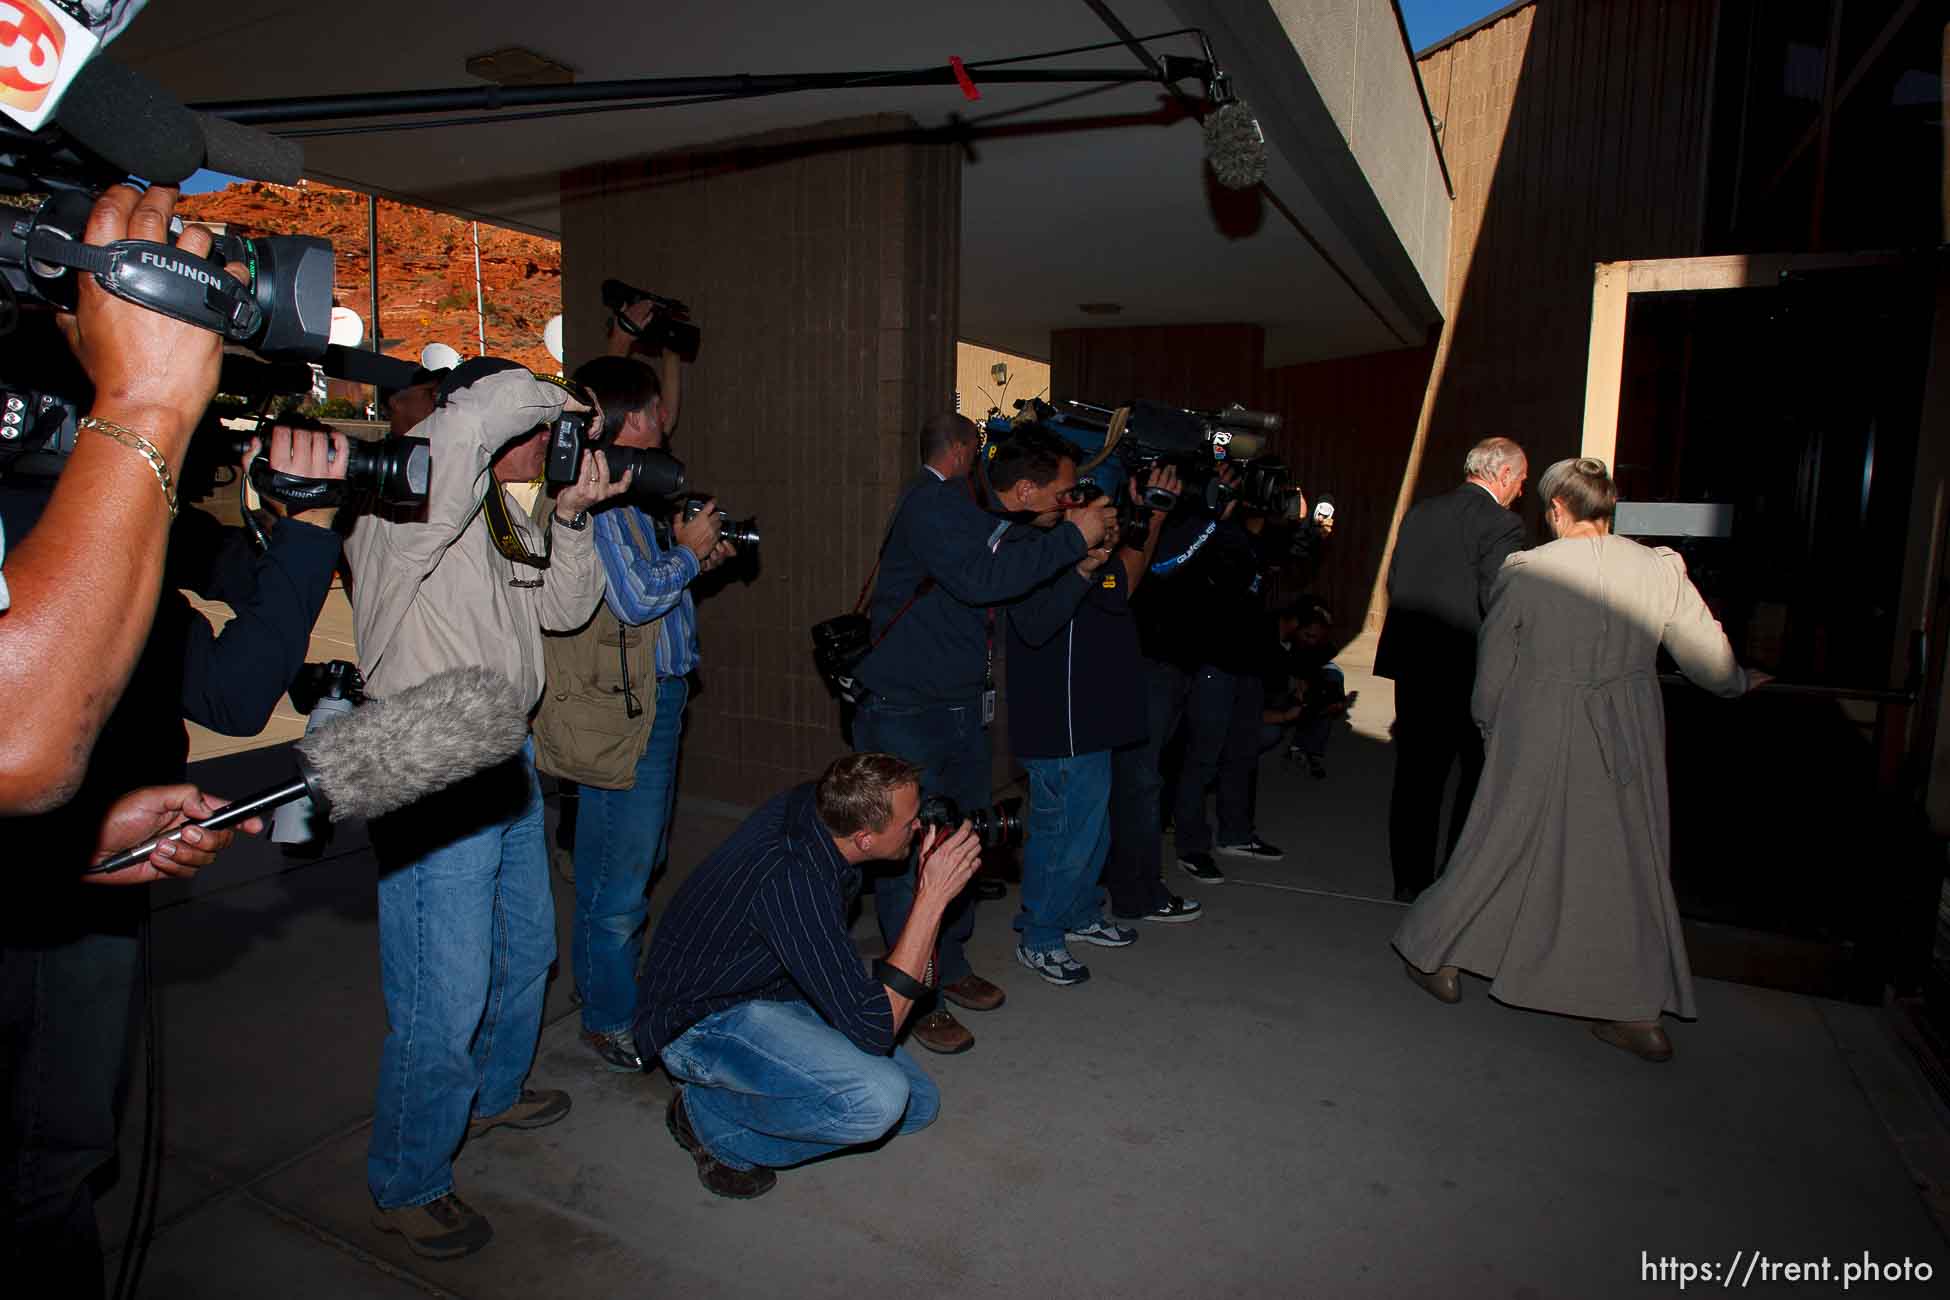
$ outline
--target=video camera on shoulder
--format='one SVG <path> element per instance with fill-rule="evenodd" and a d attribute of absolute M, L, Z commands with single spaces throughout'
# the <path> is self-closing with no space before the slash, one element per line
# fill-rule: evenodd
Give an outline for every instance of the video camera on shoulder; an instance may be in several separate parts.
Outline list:
<path fill-rule="evenodd" d="M 689 308 L 681 301 L 644 290 L 615 279 L 607 279 L 601 286 L 601 296 L 617 327 L 652 349 L 671 351 L 688 360 L 695 360 L 701 343 L 701 329 L 691 322 Z M 638 325 L 625 314 L 628 308 L 645 301 L 652 303 L 652 312 L 644 324 Z"/>
<path fill-rule="evenodd" d="M 1283 427 L 1280 415 L 1233 406 L 1217 410 L 1192 410 L 1141 399 L 1114 409 L 1071 400 L 1054 407 L 1037 399 L 1018 403 L 1015 420 L 991 419 L 986 431 L 991 444 L 1005 440 L 1017 426 L 1037 424 L 1075 443 L 1086 455 L 1079 467 L 1078 504 L 1106 495 L 1117 501 L 1121 536 L 1126 546 L 1143 545 L 1152 509 L 1196 508 L 1216 515 L 1231 501 L 1282 518 L 1297 517 L 1301 495 L 1283 461 L 1264 454 L 1266 435 Z M 1182 486 L 1180 495 L 1138 483 L 1151 469 L 1167 463 L 1178 470 Z M 1228 464 L 1239 469 L 1229 484 L 1219 471 Z"/>

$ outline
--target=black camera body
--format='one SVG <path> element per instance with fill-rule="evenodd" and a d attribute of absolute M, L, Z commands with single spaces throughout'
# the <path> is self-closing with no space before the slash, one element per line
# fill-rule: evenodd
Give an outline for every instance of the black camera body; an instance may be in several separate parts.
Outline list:
<path fill-rule="evenodd" d="M 721 523 L 720 539 L 747 550 L 760 546 L 761 536 L 757 517 L 753 516 L 742 519 L 733 519 L 723 509 L 714 512 Z M 695 518 L 710 498 L 692 495 L 683 500 L 682 518 L 687 522 Z"/>
<path fill-rule="evenodd" d="M 811 630 L 816 669 L 831 691 L 846 704 L 857 705 L 867 692 L 857 676 L 858 668 L 874 647 L 870 620 L 864 613 L 849 613 L 814 625 Z"/>
<path fill-rule="evenodd" d="M 576 483 L 583 475 L 585 455 L 600 449 L 605 455 L 610 483 L 619 481 L 626 472 L 634 471 L 630 498 L 639 502 L 666 501 L 685 492 L 686 472 L 683 461 L 659 449 L 624 447 L 609 439 L 591 439 L 590 432 L 593 421 L 592 413 L 564 410 L 550 426 L 544 476 L 552 494 Z"/>
<path fill-rule="evenodd" d="M 964 813 L 950 796 L 935 794 L 922 799 L 917 815 L 924 828 L 933 827 L 943 834 L 955 831 L 964 819 L 968 821 L 978 841 L 984 849 L 1018 846 L 1025 840 L 1025 826 L 1020 797 L 1002 800 L 988 808 L 971 809 Z"/>
<path fill-rule="evenodd" d="M 340 659 L 324 663 L 304 663 L 287 690 L 294 709 L 301 714 L 311 714 L 323 700 L 344 701 L 354 706 L 363 705 L 366 700 L 363 677 L 355 664 Z"/>
<path fill-rule="evenodd" d="M 672 352 L 688 360 L 695 360 L 701 343 L 701 329 L 690 321 L 689 307 L 681 301 L 640 289 L 616 279 L 607 279 L 601 286 L 602 299 L 618 327 L 650 348 Z M 624 314 L 627 308 L 644 301 L 652 303 L 653 309 L 649 319 L 639 326 Z"/>

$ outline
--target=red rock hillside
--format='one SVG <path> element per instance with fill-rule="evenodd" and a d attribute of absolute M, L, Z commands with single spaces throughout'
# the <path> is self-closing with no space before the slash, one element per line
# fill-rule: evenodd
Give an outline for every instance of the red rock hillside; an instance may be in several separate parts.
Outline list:
<path fill-rule="evenodd" d="M 382 346 L 393 355 L 416 359 L 427 342 L 445 342 L 467 357 L 479 352 L 471 222 L 382 199 L 379 204 L 379 273 Z M 370 317 L 366 195 L 308 182 L 292 187 L 250 182 L 182 199 L 177 207 L 186 219 L 226 223 L 235 234 L 313 234 L 332 240 L 337 257 L 335 302 Z M 560 311 L 561 263 L 559 243 L 484 224 L 480 226 L 481 277 L 485 304 L 487 354 L 509 358 L 545 374 L 559 368 L 540 341 L 545 322 Z"/>

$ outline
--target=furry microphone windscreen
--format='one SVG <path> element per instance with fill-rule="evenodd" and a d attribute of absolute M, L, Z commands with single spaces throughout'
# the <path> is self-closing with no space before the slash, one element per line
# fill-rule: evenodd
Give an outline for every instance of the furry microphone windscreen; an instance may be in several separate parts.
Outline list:
<path fill-rule="evenodd" d="M 1234 101 L 1218 108 L 1207 117 L 1203 125 L 1206 156 L 1215 176 L 1222 185 L 1234 189 L 1248 189 L 1258 185 L 1264 177 L 1266 166 L 1264 135 L 1257 120 L 1243 102 Z"/>
<path fill-rule="evenodd" d="M 472 667 L 445 671 L 388 698 L 365 705 L 300 742 L 296 747 L 310 765 L 318 792 L 330 805 L 331 819 L 372 818 L 397 810 L 512 756 L 528 736 L 528 705 L 507 678 L 486 668 Z"/>

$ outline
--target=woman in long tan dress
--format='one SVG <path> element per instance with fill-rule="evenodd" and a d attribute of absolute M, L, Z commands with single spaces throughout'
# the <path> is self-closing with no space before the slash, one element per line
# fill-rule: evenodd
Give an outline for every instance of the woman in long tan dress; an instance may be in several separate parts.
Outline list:
<path fill-rule="evenodd" d="M 1696 1015 L 1691 977 L 1669 874 L 1670 824 L 1662 705 L 1655 660 L 1662 644 L 1690 680 L 1719 696 L 1736 697 L 1766 678 L 1743 670 L 1676 553 L 1610 535 L 1616 491 L 1602 461 L 1586 458 L 1552 464 L 1539 484 L 1556 541 L 1509 557 L 1501 571 L 1480 636 L 1472 711 L 1487 740 L 1486 766 L 1465 826 L 1445 873 L 1412 907 L 1393 940 L 1413 980 L 1443 1002 L 1460 1000 L 1460 970 L 1492 978 L 1491 995 L 1513 1005 L 1592 1019 L 1599 1038 L 1653 1061 L 1670 1060 L 1672 1049 L 1659 1017 Z"/>

